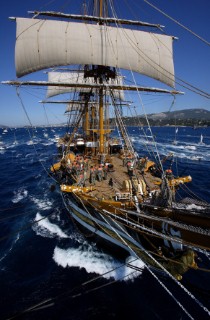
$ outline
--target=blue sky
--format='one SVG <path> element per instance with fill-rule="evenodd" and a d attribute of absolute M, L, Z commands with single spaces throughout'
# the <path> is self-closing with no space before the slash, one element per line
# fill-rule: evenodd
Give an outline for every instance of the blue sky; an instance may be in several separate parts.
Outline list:
<path fill-rule="evenodd" d="M 175 73 L 177 77 L 209 93 L 210 91 L 210 46 L 206 44 L 157 11 L 142 0 L 113 0 L 118 17 L 157 23 L 164 25 L 166 34 L 175 36 L 179 38 L 174 44 L 174 53 Z M 0 36 L 1 41 L 0 64 L 0 81 L 16 79 L 14 60 L 15 32 L 15 22 L 9 20 L 8 17 L 28 17 L 27 11 L 38 10 L 54 10 L 69 13 L 75 13 L 80 14 L 82 11 L 82 1 L 78 0 L 71 1 L 27 0 L 13 1 L 15 0 L 6 0 L 0 14 L 1 21 Z M 22 107 L 22 103 L 27 111 L 33 125 L 41 124 L 65 122 L 65 118 L 63 115 L 65 106 L 46 105 L 48 119 L 42 105 L 37 102 L 44 97 L 44 90 L 35 91 L 28 88 L 20 91 L 22 100 L 18 99 L 15 87 L 0 85 L 0 125 L 19 126 L 29 124 Z M 150 0 L 150 2 L 210 43 L 210 0 L 184 0 L 180 1 L 174 0 Z M 177 110 L 193 108 L 204 108 L 210 111 L 210 100 L 185 89 L 177 84 L 175 88 L 186 93 L 178 96 L 172 110 Z M 143 99 L 145 104 L 145 108 L 148 113 L 169 111 L 172 101 L 171 97 L 157 96 L 151 98 L 147 96 Z M 158 82 L 153 83 L 150 79 L 143 77 L 138 77 L 137 82 L 141 85 L 149 85 L 161 87 Z M 19 79 L 43 80 L 43 73 L 35 73 L 35 78 L 31 75 Z M 43 3 L 48 3 L 47 7 Z"/>

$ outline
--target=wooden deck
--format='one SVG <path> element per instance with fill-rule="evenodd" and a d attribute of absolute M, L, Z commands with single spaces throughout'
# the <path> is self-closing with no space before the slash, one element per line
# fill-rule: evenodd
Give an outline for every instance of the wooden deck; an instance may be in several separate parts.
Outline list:
<path fill-rule="evenodd" d="M 128 181 L 132 179 L 136 179 L 145 183 L 148 191 L 159 190 L 158 182 L 160 183 L 161 179 L 157 178 L 153 176 L 148 172 L 141 174 L 139 170 L 134 167 L 133 173 L 133 177 L 129 177 L 128 171 L 126 166 L 123 166 L 123 160 L 121 159 L 119 154 L 115 154 L 117 155 L 112 155 L 110 161 L 113 166 L 113 170 L 108 172 L 106 180 L 102 179 L 102 181 L 98 181 L 96 177 L 95 186 L 96 190 L 92 191 L 91 194 L 97 198 L 112 199 L 116 196 L 116 193 L 122 193 L 130 191 L 125 189 L 125 181 Z M 88 169 L 86 181 L 85 185 L 89 186 L 91 185 L 89 181 L 90 172 Z M 90 160 L 89 167 L 96 164 L 96 161 L 94 160 Z M 113 182 L 113 186 L 108 185 L 111 178 Z M 143 197 L 137 193 L 137 197 L 140 199 Z"/>

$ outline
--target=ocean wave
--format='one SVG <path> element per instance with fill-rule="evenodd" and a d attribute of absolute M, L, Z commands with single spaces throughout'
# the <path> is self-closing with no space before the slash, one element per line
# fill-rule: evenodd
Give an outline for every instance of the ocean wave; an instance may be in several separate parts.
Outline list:
<path fill-rule="evenodd" d="M 189 159 L 197 161 L 199 161 L 203 159 L 205 158 L 202 156 L 200 156 L 196 155 L 198 156 L 195 155 L 190 157 L 189 158 Z"/>
<path fill-rule="evenodd" d="M 35 218 L 34 222 L 39 220 L 42 219 L 42 220 L 34 224 L 33 224 L 32 228 L 36 234 L 42 236 L 42 237 L 51 238 L 59 237 L 60 238 L 68 238 L 68 235 L 67 235 L 61 230 L 59 226 L 49 221 L 49 219 L 42 216 L 41 214 L 37 213 Z"/>
<path fill-rule="evenodd" d="M 16 244 L 20 237 L 20 235 L 21 234 L 17 233 L 15 238 L 12 243 L 10 247 L 7 251 L 7 252 L 4 253 L 2 257 L 0 257 L 0 262 L 2 262 L 8 255 L 12 250 L 15 244 Z"/>
<path fill-rule="evenodd" d="M 197 149 L 196 146 L 190 145 L 186 145 L 185 148 L 190 150 L 194 150 L 193 151 Z"/>
<path fill-rule="evenodd" d="M 35 145 L 39 143 L 39 140 L 37 139 L 35 140 L 30 140 L 25 143 L 28 145 Z"/>
<path fill-rule="evenodd" d="M 35 156 L 34 155 L 34 153 L 28 153 L 30 154 L 26 154 L 25 157 L 26 158 Z"/>
<path fill-rule="evenodd" d="M 95 273 L 100 275 L 107 279 L 113 278 L 116 280 L 130 280 L 135 278 L 141 274 L 141 271 L 137 271 L 133 272 L 126 264 L 126 263 L 130 263 L 135 266 L 142 270 L 145 266 L 143 262 L 139 259 L 131 257 L 127 258 L 125 265 L 119 261 L 106 254 L 96 251 L 90 245 L 86 251 L 82 246 L 78 248 L 60 249 L 62 248 L 56 247 L 54 250 L 53 259 L 58 265 L 64 268 L 69 267 L 77 267 L 80 269 L 84 268 L 89 273 Z"/>
<path fill-rule="evenodd" d="M 53 204 L 52 202 L 46 199 L 39 199 L 32 196 L 31 199 L 37 206 L 39 209 L 44 210 L 48 210 L 52 208 L 52 204 Z"/>
<path fill-rule="evenodd" d="M 48 146 L 53 144 L 53 140 L 52 142 L 47 142 L 41 144 L 44 146 Z"/>
<path fill-rule="evenodd" d="M 21 202 L 20 201 L 28 196 L 28 192 L 24 187 L 20 187 L 17 191 L 13 191 L 14 195 L 13 199 L 12 197 L 12 202 L 15 203 Z"/>

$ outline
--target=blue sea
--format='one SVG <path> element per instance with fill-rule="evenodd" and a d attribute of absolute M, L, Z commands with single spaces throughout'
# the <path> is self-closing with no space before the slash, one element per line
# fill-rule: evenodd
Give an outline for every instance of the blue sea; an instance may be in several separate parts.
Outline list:
<path fill-rule="evenodd" d="M 0 129 L 0 165 L 1 171 L 0 204 L 0 319 L 62 319 L 81 320 L 92 319 L 165 319 L 210 319 L 210 272 L 188 272 L 180 284 L 167 277 L 149 271 L 142 261 L 131 262 L 133 258 L 129 257 L 125 261 L 100 247 L 90 239 L 84 237 L 79 231 L 65 210 L 60 193 L 59 188 L 49 175 L 49 168 L 56 158 L 56 145 L 57 137 L 65 133 L 66 129 L 62 127 L 51 127 L 47 128 L 18 128 Z M 179 127 L 178 131 L 171 127 L 159 127 L 139 129 L 135 127 L 129 127 L 129 134 L 134 144 L 135 149 L 139 154 L 152 156 L 153 138 L 157 141 L 156 146 L 161 159 L 173 152 L 173 157 L 164 163 L 166 167 L 171 165 L 175 175 L 191 175 L 193 180 L 188 187 L 201 198 L 210 202 L 210 128 L 194 128 Z M 210 269 L 210 255 L 205 255 L 202 259 L 203 268 Z M 138 267 L 138 271 L 129 268 L 124 262 L 130 262 Z M 57 187 L 53 192 L 52 185 Z M 203 144 L 200 142 L 203 135 Z"/>

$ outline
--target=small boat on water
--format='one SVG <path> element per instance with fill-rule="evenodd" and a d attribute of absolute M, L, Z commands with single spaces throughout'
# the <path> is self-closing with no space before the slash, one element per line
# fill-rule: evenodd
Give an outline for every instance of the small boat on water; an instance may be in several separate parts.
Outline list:
<path fill-rule="evenodd" d="M 33 18 L 15 18 L 17 24 L 16 47 L 16 72 L 18 77 L 48 68 L 55 68 L 48 72 L 48 81 L 10 81 L 6 83 L 18 86 L 47 86 L 47 97 L 43 103 L 66 103 L 67 133 L 57 140 L 58 158 L 49 170 L 59 186 L 62 198 L 69 215 L 76 223 L 81 232 L 96 239 L 99 243 L 112 249 L 121 250 L 142 260 L 152 269 L 169 275 L 181 281 L 183 275 L 190 269 L 198 269 L 197 253 L 210 251 L 210 204 L 201 200 L 184 187 L 193 180 L 191 176 L 174 176 L 173 167 L 166 167 L 157 150 L 151 128 L 149 128 L 155 149 L 147 155 L 136 152 L 124 122 L 123 109 L 131 106 L 125 96 L 127 92 L 136 92 L 138 97 L 142 92 L 172 95 L 183 94 L 174 88 L 173 37 L 160 33 L 160 26 L 145 22 L 119 19 L 114 16 L 108 17 L 108 1 L 94 1 L 94 11 L 88 15 L 79 15 L 50 12 L 32 12 Z M 132 85 L 125 84 L 125 78 L 122 70 L 128 70 L 139 73 L 160 81 L 163 85 L 167 85 L 171 89 L 138 86 L 136 82 Z M 66 101 L 53 101 L 52 97 L 69 92 L 70 99 Z M 156 31 L 145 31 L 149 28 Z M 144 128 L 140 125 L 141 133 Z"/>
<path fill-rule="evenodd" d="M 203 135 L 201 133 L 200 138 L 200 140 L 198 144 L 201 145 L 205 145 L 205 143 L 203 141 Z"/>
<path fill-rule="evenodd" d="M 177 145 L 177 138 L 178 128 L 176 128 L 175 131 L 175 138 L 172 142 L 173 145 Z"/>

